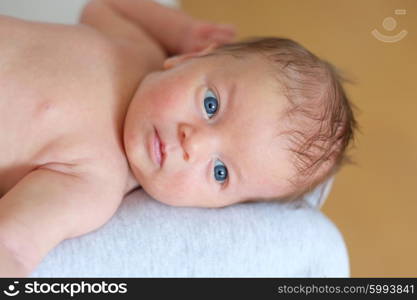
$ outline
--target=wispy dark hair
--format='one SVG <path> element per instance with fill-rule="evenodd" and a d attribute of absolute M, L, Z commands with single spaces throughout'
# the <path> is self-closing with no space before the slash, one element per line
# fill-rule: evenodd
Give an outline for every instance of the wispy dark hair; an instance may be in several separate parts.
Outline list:
<path fill-rule="evenodd" d="M 289 39 L 272 37 L 265 37 L 261 38 L 252 38 L 236 43 L 225 45 L 217 49 L 214 54 L 222 53 L 229 54 L 237 58 L 243 58 L 249 54 L 256 54 L 264 58 L 278 82 L 281 90 L 289 101 L 288 109 L 285 115 L 291 128 L 280 134 L 288 137 L 289 143 L 289 149 L 293 154 L 294 164 L 298 174 L 288 180 L 295 186 L 295 192 L 284 197 L 288 200 L 295 199 L 312 190 L 319 184 L 337 172 L 342 165 L 354 162 L 346 153 L 348 145 L 353 141 L 355 131 L 358 126 L 353 112 L 355 108 L 348 98 L 341 84 L 347 81 L 335 67 L 328 62 L 317 57 L 298 43 Z"/>

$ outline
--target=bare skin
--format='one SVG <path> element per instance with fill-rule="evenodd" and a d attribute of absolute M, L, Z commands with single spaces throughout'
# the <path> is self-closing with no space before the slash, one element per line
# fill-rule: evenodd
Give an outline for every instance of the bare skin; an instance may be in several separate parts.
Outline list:
<path fill-rule="evenodd" d="M 125 195 L 139 186 L 130 169 L 123 144 L 123 125 L 130 101 L 142 79 L 150 72 L 161 69 L 167 54 L 179 54 L 202 49 L 213 42 L 219 44 L 230 41 L 234 34 L 233 28 L 195 20 L 178 11 L 172 10 L 147 1 L 115 1 L 97 0 L 89 3 L 84 10 L 79 25 L 74 26 L 28 22 L 4 16 L 0 18 L 0 244 L 0 276 L 28 276 L 50 250 L 63 240 L 85 234 L 102 226 L 114 213 Z M 148 18 L 153 15 L 158 16 L 170 25 L 161 31 L 159 22 Z"/>

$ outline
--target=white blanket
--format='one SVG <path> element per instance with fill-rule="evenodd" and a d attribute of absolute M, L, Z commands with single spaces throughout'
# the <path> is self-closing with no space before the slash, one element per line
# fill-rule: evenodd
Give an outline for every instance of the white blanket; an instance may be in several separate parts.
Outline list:
<path fill-rule="evenodd" d="M 96 232 L 78 238 L 65 241 L 50 253 L 32 276 L 37 277 L 312 277 L 349 277 L 349 264 L 347 252 L 342 236 L 335 226 L 318 210 L 307 205 L 300 205 L 272 203 L 256 203 L 244 204 L 218 209 L 178 208 L 167 206 L 152 199 L 140 189 L 125 198 L 122 205 L 110 222 Z"/>

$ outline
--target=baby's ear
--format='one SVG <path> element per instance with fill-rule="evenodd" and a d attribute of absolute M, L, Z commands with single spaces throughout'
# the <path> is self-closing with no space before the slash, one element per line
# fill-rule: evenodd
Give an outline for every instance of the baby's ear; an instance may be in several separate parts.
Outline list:
<path fill-rule="evenodd" d="M 202 50 L 195 52 L 188 53 L 174 56 L 168 58 L 164 61 L 163 68 L 165 69 L 169 69 L 174 67 L 179 64 L 191 58 L 204 56 L 210 53 L 219 46 L 215 43 L 211 43 L 211 44 Z"/>

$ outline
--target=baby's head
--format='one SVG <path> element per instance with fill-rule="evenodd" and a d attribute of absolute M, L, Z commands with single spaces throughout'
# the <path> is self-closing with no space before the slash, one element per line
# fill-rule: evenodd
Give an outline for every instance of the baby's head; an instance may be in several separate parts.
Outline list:
<path fill-rule="evenodd" d="M 219 207 L 246 201 L 275 200 L 293 199 L 306 193 L 335 173 L 342 164 L 348 161 L 345 151 L 353 135 L 356 125 L 351 106 L 342 87 L 340 77 L 331 65 L 315 56 L 294 41 L 278 38 L 262 38 L 228 45 L 168 59 L 163 70 L 149 74 L 141 83 L 129 107 L 125 122 L 124 137 L 126 153 L 133 173 L 145 191 L 158 200 L 171 205 L 186 206 Z M 155 135 L 161 140 L 163 153 L 161 166 L 152 151 Z"/>

